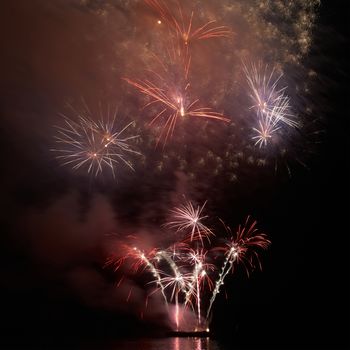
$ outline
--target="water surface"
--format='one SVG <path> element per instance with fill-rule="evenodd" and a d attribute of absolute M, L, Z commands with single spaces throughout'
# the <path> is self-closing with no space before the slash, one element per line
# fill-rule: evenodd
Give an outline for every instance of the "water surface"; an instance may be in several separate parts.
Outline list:
<path fill-rule="evenodd" d="M 121 340 L 113 341 L 105 346 L 99 347 L 99 349 L 104 350 L 226 350 L 226 348 L 220 347 L 216 341 L 209 338 L 197 337 L 171 337 L 167 338 L 149 338 Z M 89 350 L 94 348 L 89 347 Z"/>

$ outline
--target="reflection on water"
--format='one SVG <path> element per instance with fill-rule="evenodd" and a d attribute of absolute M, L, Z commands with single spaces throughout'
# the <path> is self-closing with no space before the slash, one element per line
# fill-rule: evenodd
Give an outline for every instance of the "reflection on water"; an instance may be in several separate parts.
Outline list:
<path fill-rule="evenodd" d="M 210 338 L 209 337 L 205 338 L 181 338 L 175 337 L 177 338 L 170 338 L 171 342 L 172 341 L 171 345 L 173 350 L 180 350 L 184 349 L 185 350 L 189 349 L 198 350 L 220 350 L 217 346 L 214 341 L 210 340 Z"/>
<path fill-rule="evenodd" d="M 190 337 L 186 338 L 176 337 L 171 338 L 149 339 L 124 340 L 120 340 L 115 343 L 109 345 L 105 350 L 221 350 L 216 342 L 208 337 L 209 338 Z"/>

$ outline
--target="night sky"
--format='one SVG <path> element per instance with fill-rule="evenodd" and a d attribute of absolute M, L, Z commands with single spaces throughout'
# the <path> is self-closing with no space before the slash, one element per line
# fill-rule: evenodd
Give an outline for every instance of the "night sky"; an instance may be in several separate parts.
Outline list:
<path fill-rule="evenodd" d="M 193 88 L 206 101 L 234 119 L 236 124 L 226 127 L 220 123 L 195 121 L 191 124 L 180 125 L 166 147 L 154 148 L 155 138 L 149 128 L 143 128 L 143 120 L 149 120 L 152 112 L 140 109 L 144 98 L 120 78 L 127 76 L 133 78 L 143 73 L 143 66 L 152 69 L 152 62 L 147 50 L 158 50 L 151 42 L 159 34 L 147 33 L 156 17 L 139 1 L 81 1 L 7 0 L 0 3 L 1 80 L 0 84 L 1 200 L 1 327 L 0 348 L 62 348 L 98 344 L 125 336 L 160 336 L 170 328 L 167 315 L 156 296 L 150 299 L 149 311 L 140 320 L 139 309 L 143 306 L 146 293 L 139 280 L 129 304 L 125 300 L 131 280 L 116 288 L 116 275 L 104 265 L 109 252 L 119 249 L 113 238 L 116 233 L 120 239 L 130 233 L 151 244 L 167 243 L 170 239 L 161 227 L 171 206 L 185 196 L 201 203 L 208 199 L 206 208 L 210 217 L 222 219 L 234 228 L 249 214 L 258 220 L 259 226 L 272 242 L 271 247 L 261 254 L 263 270 L 253 272 L 249 279 L 241 269 L 225 283 L 226 297 L 223 292 L 215 303 L 211 328 L 215 337 L 231 348 L 280 349 L 349 349 L 350 310 L 349 299 L 349 243 L 348 102 L 346 51 L 349 44 L 345 31 L 349 18 L 346 1 L 324 1 L 318 8 L 309 51 L 292 64 L 279 52 L 286 52 L 284 37 L 254 45 L 260 38 L 249 34 L 245 27 L 250 20 L 236 19 L 233 25 L 235 50 L 221 39 L 194 49 L 193 60 L 198 59 L 193 71 Z M 136 145 L 142 156 L 132 155 L 133 171 L 122 165 L 115 178 L 107 171 L 96 176 L 62 166 L 51 150 L 55 147 L 55 126 L 63 122 L 60 113 L 74 117 L 70 104 L 80 109 L 84 99 L 92 110 L 116 108 L 124 123 L 136 120 L 133 130 L 141 136 Z M 248 122 L 244 115 L 244 82 L 236 68 L 246 50 L 245 45 L 252 45 L 251 54 L 270 61 L 274 59 L 284 66 L 292 97 L 298 106 L 298 114 L 305 118 L 305 130 L 280 141 L 288 151 L 286 156 L 265 155 L 249 146 Z M 208 9 L 227 24 L 230 18 L 216 2 L 207 0 Z M 304 95 L 299 89 L 310 71 L 317 72 Z M 235 154 L 225 163 L 229 140 Z M 254 1 L 240 2 L 254 7 Z"/>

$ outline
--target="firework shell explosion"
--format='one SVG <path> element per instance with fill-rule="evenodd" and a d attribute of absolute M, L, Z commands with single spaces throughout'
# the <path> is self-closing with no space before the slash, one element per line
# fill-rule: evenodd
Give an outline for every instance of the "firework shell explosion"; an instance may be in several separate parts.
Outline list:
<path fill-rule="evenodd" d="M 169 221 L 164 225 L 174 229 L 178 239 L 165 248 L 156 248 L 140 249 L 136 236 L 130 236 L 128 241 L 118 253 L 113 253 L 107 260 L 106 266 L 112 266 L 115 271 L 122 270 L 126 273 L 144 274 L 150 279 L 147 285 L 148 296 L 159 290 L 161 294 L 166 308 L 175 325 L 176 330 L 207 331 L 209 327 L 209 322 L 212 308 L 216 298 L 220 291 L 228 274 L 234 271 L 236 266 L 243 265 L 247 273 L 257 267 L 261 268 L 259 256 L 259 250 L 267 249 L 270 243 L 266 235 L 257 229 L 257 222 L 248 216 L 244 224 L 240 225 L 232 232 L 230 228 L 223 224 L 225 235 L 220 235 L 221 239 L 204 240 L 210 233 L 215 236 L 204 223 L 207 216 L 200 216 L 204 206 L 194 206 L 190 201 L 185 204 L 172 210 Z M 183 328 L 183 320 L 186 316 L 186 307 L 196 314 L 196 321 L 189 330 Z M 174 304 L 174 309 L 168 306 Z"/>
<path fill-rule="evenodd" d="M 209 197 L 220 197 L 223 189 L 231 184 L 236 190 L 243 181 L 253 187 L 262 172 L 273 176 L 277 171 L 291 176 L 296 165 L 306 166 L 320 132 L 311 95 L 316 73 L 307 65 L 307 56 L 312 43 L 312 34 L 319 0 L 273 1 L 263 0 L 225 1 L 129 0 L 116 5 L 109 2 L 82 1 L 79 6 L 92 13 L 104 23 L 111 25 L 116 33 L 124 32 L 111 45 L 115 47 L 116 59 L 112 67 L 104 67 L 123 93 L 114 99 L 123 103 L 118 113 L 111 112 L 106 104 L 90 113 L 90 106 L 98 103 L 90 100 L 83 103 L 84 107 L 71 106 L 69 114 L 63 113 L 56 126 L 55 146 L 51 148 L 62 165 L 96 178 L 111 173 L 117 180 L 120 173 L 133 171 L 135 176 L 153 179 L 183 173 L 193 192 L 207 193 Z M 160 292 L 167 310 L 171 310 L 176 329 L 180 329 L 183 309 L 191 309 L 196 315 L 196 329 L 202 329 L 207 327 L 216 297 L 221 290 L 225 279 L 238 265 L 243 265 L 249 271 L 260 263 L 258 253 L 269 246 L 268 238 L 256 229 L 256 222 L 250 219 L 233 231 L 228 228 L 217 230 L 206 226 L 205 203 L 204 199 L 201 206 L 187 201 L 171 210 L 170 220 L 159 226 L 174 233 L 178 239 L 164 248 L 143 249 L 135 242 L 123 243 L 124 254 L 113 254 L 107 264 L 119 271 L 128 265 L 135 274 L 148 273 L 151 279 L 145 286 L 151 293 Z M 124 15 L 119 24 L 112 21 L 117 8 Z"/>
<path fill-rule="evenodd" d="M 135 169 L 162 173 L 168 169 L 185 171 L 190 179 L 208 184 L 219 177 L 227 182 L 237 182 L 247 175 L 252 176 L 257 168 L 268 173 L 279 171 L 292 176 L 294 166 L 306 166 L 321 132 L 311 96 L 313 82 L 317 74 L 304 63 L 312 41 L 312 31 L 317 9 L 318 1 L 271 2 L 267 1 L 221 1 L 185 2 L 156 0 L 152 1 L 129 1 L 120 5 L 127 15 L 130 23 L 126 29 L 130 38 L 121 40 L 117 48 L 119 66 L 110 68 L 114 78 L 125 93 L 116 97 L 124 102 L 119 114 L 135 124 L 135 129 L 127 133 L 131 138 L 129 148 L 141 153 L 141 157 L 131 157 L 127 152 L 123 157 Z M 88 8 L 107 22 L 113 14 L 113 5 L 108 3 L 94 6 L 88 2 Z M 95 123 L 100 124 L 106 119 L 107 106 L 102 106 L 103 113 L 97 112 L 92 116 Z M 120 163 L 108 161 L 102 169 L 113 173 Z M 102 173 L 100 165 L 93 171 L 87 164 L 81 169 L 94 175 Z M 70 118 L 79 123 L 80 111 L 75 114 L 70 111 Z M 60 162 L 77 170 L 76 162 L 68 163 L 61 157 Z M 65 121 L 59 120 L 56 125 L 66 128 Z M 102 102 L 88 100 L 88 106 Z M 61 150 L 62 143 L 52 148 Z M 91 154 L 87 148 L 85 154 Z"/>

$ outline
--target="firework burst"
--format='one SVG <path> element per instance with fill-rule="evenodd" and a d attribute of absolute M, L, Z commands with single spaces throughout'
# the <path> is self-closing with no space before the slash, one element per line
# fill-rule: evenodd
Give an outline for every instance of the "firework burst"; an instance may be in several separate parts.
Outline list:
<path fill-rule="evenodd" d="M 159 111 L 152 119 L 148 125 L 160 124 L 161 130 L 157 144 L 163 139 L 165 145 L 167 141 L 173 134 L 177 123 L 184 119 L 190 118 L 202 118 L 222 121 L 227 123 L 231 121 L 221 113 L 213 111 L 210 107 L 199 107 L 199 99 L 191 99 L 190 96 L 189 89 L 190 83 L 180 83 L 172 85 L 164 78 L 157 74 L 155 74 L 153 80 L 132 80 L 128 78 L 124 78 L 124 80 L 143 94 L 147 96 L 151 99 L 144 107 L 156 104 L 159 106 Z M 156 80 L 160 81 L 157 84 Z"/>
<path fill-rule="evenodd" d="M 130 261 L 129 267 L 133 273 L 141 272 L 147 270 L 153 278 L 147 283 L 156 286 L 150 294 L 158 290 L 162 293 L 167 309 L 170 302 L 175 304 L 175 319 L 176 327 L 178 331 L 181 321 L 180 306 L 189 307 L 195 314 L 197 319 L 196 324 L 196 329 L 206 329 L 213 304 L 229 272 L 233 272 L 236 265 L 243 265 L 249 276 L 249 270 L 254 269 L 257 264 L 261 268 L 258 252 L 259 249 L 267 249 L 270 243 L 265 234 L 259 232 L 256 226 L 257 222 L 247 217 L 246 221 L 233 232 L 223 222 L 228 237 L 217 241 L 224 241 L 219 246 L 208 240 L 209 247 L 204 247 L 200 236 L 193 235 L 193 240 L 185 239 L 176 242 L 164 249 L 153 248 L 143 251 L 135 245 L 123 245 L 118 254 L 124 251 L 121 257 L 113 256 L 108 261 L 107 265 L 113 265 L 117 271 L 126 261 Z M 192 225 L 182 224 L 184 210 L 186 219 L 197 217 L 196 223 L 207 216 L 200 216 L 205 204 L 201 207 L 194 207 L 191 202 L 187 202 L 179 211 L 175 210 L 177 216 L 180 212 L 181 222 L 166 223 L 176 230 L 185 230 L 190 238 L 194 223 Z M 212 261 L 224 259 L 219 270 Z M 193 232 L 198 229 L 202 232 L 203 228 L 195 227 Z M 210 292 L 212 297 L 207 298 Z M 202 245 L 197 245 L 200 240 Z"/>
<path fill-rule="evenodd" d="M 157 111 L 148 125 L 159 125 L 161 130 L 158 139 L 157 146 L 162 139 L 165 145 L 170 137 L 172 137 L 177 123 L 184 119 L 193 118 L 201 118 L 222 121 L 228 123 L 230 119 L 209 107 L 201 105 L 200 99 L 194 97 L 190 90 L 191 82 L 189 78 L 189 74 L 191 63 L 191 53 L 189 49 L 188 43 L 193 40 L 213 38 L 228 35 L 228 30 L 224 27 L 210 27 L 214 21 L 209 22 L 193 31 L 193 12 L 192 12 L 188 26 L 184 25 L 184 16 L 179 3 L 178 8 L 182 22 L 178 21 L 163 1 L 155 0 L 144 0 L 171 28 L 175 28 L 176 36 L 184 39 L 185 49 L 173 43 L 171 36 L 167 42 L 165 51 L 166 63 L 157 55 L 151 53 L 154 63 L 158 63 L 158 68 L 149 71 L 153 75 L 146 79 L 137 79 L 123 78 L 125 81 L 150 99 L 143 108 L 148 107 L 153 105 L 157 105 Z"/>
<path fill-rule="evenodd" d="M 156 12 L 160 19 L 158 23 L 164 22 L 180 41 L 184 45 L 188 47 L 191 42 L 198 40 L 203 40 L 222 37 L 229 37 L 233 34 L 229 27 L 225 26 L 216 26 L 216 20 L 212 20 L 198 26 L 194 25 L 195 14 L 192 10 L 190 17 L 186 16 L 179 3 L 177 2 L 176 11 L 172 11 L 163 0 L 144 0 L 147 5 Z"/>
<path fill-rule="evenodd" d="M 279 87 L 283 74 L 276 74 L 275 68 L 271 69 L 266 65 L 259 64 L 243 65 L 246 78 L 249 88 L 249 95 L 253 103 L 249 108 L 255 110 L 255 121 L 257 125 L 252 128 L 255 134 L 252 138 L 257 146 L 261 147 L 266 146 L 273 136 L 282 126 L 286 126 L 294 128 L 298 128 L 300 125 L 291 111 L 290 99 L 286 94 L 287 87 Z"/>
<path fill-rule="evenodd" d="M 175 232 L 183 232 L 190 237 L 190 241 L 200 240 L 203 246 L 203 238 L 209 239 L 210 236 L 215 234 L 202 222 L 209 216 L 207 215 L 203 215 L 202 213 L 207 202 L 206 202 L 201 206 L 197 206 L 193 205 L 191 201 L 187 201 L 187 203 L 179 206 L 170 211 L 171 213 L 171 221 L 167 222 L 164 226 L 177 231 Z"/>
<path fill-rule="evenodd" d="M 273 136 L 280 128 L 278 125 L 278 120 L 273 116 L 273 112 L 267 112 L 266 114 L 262 114 L 259 116 L 258 123 L 257 127 L 253 127 L 254 135 L 251 139 L 255 141 L 255 145 L 258 145 L 260 149 L 263 146 L 267 146 L 268 142 Z"/>
<path fill-rule="evenodd" d="M 116 119 L 116 112 L 111 120 L 108 112 L 107 121 L 102 117 L 96 122 L 91 117 L 91 113 L 88 111 L 81 113 L 77 113 L 76 121 L 62 114 L 64 123 L 63 126 L 56 126 L 57 134 L 55 137 L 56 144 L 60 147 L 50 150 L 57 154 L 56 157 L 64 166 L 70 166 L 73 170 L 84 169 L 90 174 L 96 176 L 103 172 L 105 169 L 109 169 L 115 178 L 115 168 L 123 164 L 132 170 L 134 170 L 131 162 L 128 157 L 132 154 L 141 154 L 132 148 L 131 144 L 138 136 L 127 136 L 126 134 L 135 122 L 131 122 L 120 128 L 117 128 Z"/>
<path fill-rule="evenodd" d="M 186 292 L 185 306 L 189 303 L 192 304 L 192 298 L 194 298 L 196 302 L 198 325 L 201 326 L 201 302 L 202 286 L 206 282 L 210 290 L 211 290 L 213 284 L 208 274 L 209 271 L 213 271 L 216 267 L 214 265 L 207 262 L 207 256 L 208 252 L 202 248 L 196 250 L 190 249 L 188 253 L 187 261 L 193 266 L 192 278 L 188 289 Z"/>
<path fill-rule="evenodd" d="M 251 220 L 250 216 L 248 216 L 244 225 L 239 225 L 236 231 L 232 233 L 231 229 L 223 223 L 227 233 L 229 234 L 229 238 L 226 239 L 223 246 L 214 248 L 217 251 L 223 253 L 225 258 L 214 288 L 207 312 L 206 319 L 208 319 L 214 302 L 226 277 L 230 271 L 233 271 L 235 264 L 241 264 L 244 266 L 247 273 L 249 276 L 249 270 L 255 267 L 254 261 L 256 261 L 261 269 L 261 264 L 257 250 L 258 249 L 267 249 L 271 242 L 267 238 L 265 234 L 259 232 L 256 226 L 257 222 Z"/>
<path fill-rule="evenodd" d="M 157 248 L 152 249 L 147 252 L 140 249 L 134 245 L 122 244 L 121 250 L 125 252 L 121 257 L 119 256 L 113 255 L 108 258 L 106 262 L 106 266 L 113 265 L 116 272 L 119 268 L 128 261 L 132 262 L 131 263 L 130 268 L 135 273 L 146 270 L 153 275 L 154 279 L 150 282 L 153 283 L 160 289 L 167 308 L 168 308 L 168 301 L 167 297 L 165 293 L 165 287 L 163 283 L 163 279 L 161 275 L 162 271 L 156 268 L 154 259 L 157 253 Z M 130 237 L 134 239 L 136 237 L 132 236 Z"/>

